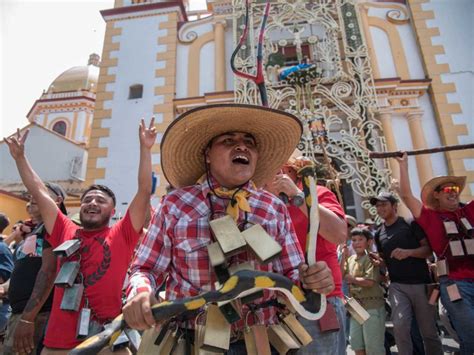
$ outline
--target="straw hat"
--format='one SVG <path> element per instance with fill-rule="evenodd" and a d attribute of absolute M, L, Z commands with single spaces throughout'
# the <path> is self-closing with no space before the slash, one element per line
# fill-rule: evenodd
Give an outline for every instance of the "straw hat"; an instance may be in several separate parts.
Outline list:
<path fill-rule="evenodd" d="M 186 112 L 171 123 L 165 132 L 161 144 L 161 164 L 165 177 L 172 186 L 176 188 L 192 185 L 205 173 L 204 151 L 209 142 L 215 137 L 227 132 L 245 132 L 253 135 L 257 143 L 259 155 L 255 173 L 252 179 L 257 186 L 261 186 L 276 173 L 279 168 L 286 162 L 298 143 L 302 133 L 302 125 L 297 117 L 288 113 L 259 106 L 237 104 L 206 105 Z"/>
<path fill-rule="evenodd" d="M 466 181 L 466 176 L 441 176 L 430 179 L 423 187 L 421 193 L 421 199 L 424 205 L 432 209 L 438 209 L 438 201 L 434 197 L 434 192 L 436 188 L 447 183 L 452 183 L 460 187 L 460 194 L 465 187 Z"/>

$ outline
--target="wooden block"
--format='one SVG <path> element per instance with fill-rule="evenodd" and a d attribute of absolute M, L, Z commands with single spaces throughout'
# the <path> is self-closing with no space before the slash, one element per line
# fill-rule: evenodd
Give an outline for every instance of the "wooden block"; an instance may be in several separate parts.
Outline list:
<path fill-rule="evenodd" d="M 254 225 L 241 233 L 242 235 L 249 246 L 260 262 L 266 264 L 272 259 L 279 256 L 282 250 L 281 245 L 271 238 L 261 225 Z"/>
<path fill-rule="evenodd" d="M 165 334 L 163 339 L 159 347 L 160 347 L 159 354 L 165 355 L 169 355 L 172 351 L 175 346 L 178 339 L 178 330 L 176 329 L 177 330 L 168 329 Z"/>
<path fill-rule="evenodd" d="M 436 272 L 438 277 L 445 276 L 447 276 L 449 272 L 449 267 L 446 259 L 441 259 L 436 261 Z"/>
<path fill-rule="evenodd" d="M 466 253 L 469 255 L 474 255 L 474 239 L 464 239 L 464 244 L 466 249 Z"/>
<path fill-rule="evenodd" d="M 312 342 L 312 340 L 313 340 L 311 336 L 297 319 L 295 315 L 291 313 L 283 317 L 283 322 L 295 336 L 299 343 L 303 346 L 305 346 Z"/>
<path fill-rule="evenodd" d="M 326 310 L 326 311 L 323 316 L 319 319 L 319 323 L 320 329 L 323 332 L 330 332 L 337 331 L 340 329 L 340 325 L 335 311 L 333 306 L 331 303 L 327 303 Z"/>
<path fill-rule="evenodd" d="M 255 346 L 257 350 L 257 354 L 260 355 L 270 355 L 271 353 L 270 342 L 269 343 L 268 333 L 266 327 L 263 325 L 254 325 L 250 327 L 250 328 L 255 344 Z"/>
<path fill-rule="evenodd" d="M 451 253 L 451 255 L 455 257 L 462 256 L 464 256 L 464 251 L 463 249 L 461 240 L 452 240 L 449 242 L 449 246 Z"/>
<path fill-rule="evenodd" d="M 216 239 L 225 255 L 232 255 L 238 253 L 247 245 L 237 226 L 234 220 L 230 216 L 226 215 L 226 216 L 210 221 L 210 226 Z"/>
<path fill-rule="evenodd" d="M 456 235 L 459 233 L 455 222 L 453 221 L 443 221 L 443 224 L 446 232 L 448 236 L 452 235 Z"/>
<path fill-rule="evenodd" d="M 141 355 L 159 353 L 159 346 L 155 344 L 155 342 L 159 335 L 161 330 L 161 328 L 152 327 L 144 332 L 141 339 L 140 345 L 138 350 L 138 354 Z"/>
<path fill-rule="evenodd" d="M 456 284 L 452 284 L 448 286 L 447 287 L 447 291 L 451 302 L 455 302 L 461 300 L 462 298 L 462 297 Z"/>
<path fill-rule="evenodd" d="M 472 225 L 471 224 L 467 218 L 463 217 L 461 219 L 460 217 L 461 226 L 465 231 L 467 233 L 472 233 L 473 229 Z"/>
<path fill-rule="evenodd" d="M 66 262 L 62 265 L 58 274 L 54 282 L 55 285 L 61 287 L 72 287 L 76 278 L 76 277 L 79 272 L 80 266 L 79 262 L 75 261 Z"/>
<path fill-rule="evenodd" d="M 258 355 L 257 347 L 256 346 L 254 336 L 249 326 L 244 329 L 244 338 L 246 349 L 247 355 Z"/>
<path fill-rule="evenodd" d="M 346 308 L 353 318 L 360 324 L 364 324 L 366 320 L 370 319 L 370 314 L 353 298 L 349 298 L 346 303 Z"/>
<path fill-rule="evenodd" d="M 230 343 L 231 327 L 217 305 L 210 304 L 207 310 L 205 331 L 202 349 L 212 351 L 228 351 Z"/>
<path fill-rule="evenodd" d="M 283 325 L 270 325 L 268 328 L 268 335 L 269 341 L 274 348 L 281 354 L 286 354 L 290 351 L 299 349 L 300 345 L 294 340 L 282 326 Z"/>
<path fill-rule="evenodd" d="M 223 252 L 219 244 L 220 243 L 215 242 L 208 245 L 207 246 L 209 257 L 210 262 L 212 266 L 213 267 L 224 264 L 226 260 Z"/>

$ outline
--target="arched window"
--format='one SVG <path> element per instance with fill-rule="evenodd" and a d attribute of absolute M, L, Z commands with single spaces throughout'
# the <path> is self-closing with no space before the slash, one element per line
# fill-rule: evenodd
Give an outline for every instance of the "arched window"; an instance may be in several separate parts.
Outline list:
<path fill-rule="evenodd" d="M 129 91 L 129 99 L 137 99 L 142 98 L 143 94 L 143 85 L 139 84 L 134 85 L 130 86 Z"/>
<path fill-rule="evenodd" d="M 58 121 L 53 125 L 52 130 L 61 135 L 66 136 L 67 126 L 67 124 L 63 121 Z"/>

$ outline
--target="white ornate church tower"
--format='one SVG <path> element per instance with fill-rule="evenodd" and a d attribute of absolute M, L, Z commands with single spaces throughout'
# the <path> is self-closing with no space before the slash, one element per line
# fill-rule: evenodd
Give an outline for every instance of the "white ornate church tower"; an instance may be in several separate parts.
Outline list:
<path fill-rule="evenodd" d="M 173 102 L 175 90 L 177 36 L 178 22 L 187 19 L 182 1 L 162 1 L 116 0 L 113 9 L 105 10 L 101 13 L 107 24 L 97 89 L 97 94 L 89 147 L 89 155 L 85 185 L 94 183 L 107 184 L 117 195 L 117 215 L 123 214 L 136 191 L 138 160 L 139 156 L 138 127 L 141 118 L 145 118 L 147 123 L 154 114 L 157 129 L 162 134 L 173 118 Z M 163 195 L 166 182 L 161 174 L 159 149 L 160 133 L 152 155 L 153 169 L 158 177 L 157 196 Z"/>

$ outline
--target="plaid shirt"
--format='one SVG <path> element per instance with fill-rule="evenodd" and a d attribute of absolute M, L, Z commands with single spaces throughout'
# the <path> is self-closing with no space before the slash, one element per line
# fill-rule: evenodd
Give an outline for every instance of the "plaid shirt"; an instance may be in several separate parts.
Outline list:
<path fill-rule="evenodd" d="M 213 289 L 217 279 L 210 264 L 206 246 L 213 242 L 209 225 L 211 214 L 210 197 L 215 218 L 221 217 L 225 214 L 226 206 L 229 201 L 213 195 L 207 181 L 200 185 L 196 185 L 176 190 L 165 197 L 154 216 L 147 233 L 139 247 L 136 258 L 132 265 L 130 281 L 127 291 L 129 299 L 143 291 L 156 291 L 166 279 L 166 300 L 172 300 L 197 295 Z M 229 259 L 230 266 L 249 260 L 257 270 L 268 271 L 283 274 L 298 283 L 298 265 L 305 260 L 285 205 L 273 195 L 263 190 L 258 190 L 250 183 L 243 187 L 251 195 L 247 198 L 252 211 L 247 215 L 248 224 L 260 224 L 282 247 L 282 252 L 279 257 L 264 265 L 259 263 L 254 256 L 246 251 Z M 276 323 L 275 310 L 271 307 L 259 311 L 259 319 L 267 324 Z M 272 298 L 272 293 L 265 290 L 265 296 L 259 300 L 259 304 Z M 245 213 L 241 211 L 237 224 L 244 223 Z M 217 188 L 215 180 L 212 180 L 213 188 Z"/>

